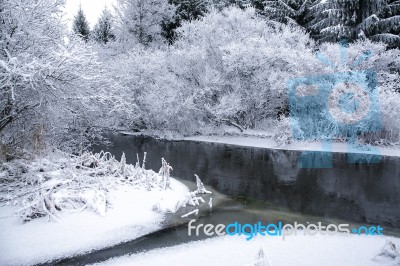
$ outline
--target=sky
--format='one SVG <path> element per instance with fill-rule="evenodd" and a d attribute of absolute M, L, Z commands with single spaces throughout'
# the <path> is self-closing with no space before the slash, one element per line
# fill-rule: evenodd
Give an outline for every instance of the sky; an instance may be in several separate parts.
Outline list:
<path fill-rule="evenodd" d="M 77 14 L 80 4 L 85 15 L 89 23 L 91 28 L 96 24 L 97 20 L 105 6 L 111 10 L 114 4 L 115 6 L 116 0 L 66 0 L 65 13 L 66 11 L 66 19 L 68 19 L 68 25 L 72 28 L 72 21 L 73 17 Z"/>

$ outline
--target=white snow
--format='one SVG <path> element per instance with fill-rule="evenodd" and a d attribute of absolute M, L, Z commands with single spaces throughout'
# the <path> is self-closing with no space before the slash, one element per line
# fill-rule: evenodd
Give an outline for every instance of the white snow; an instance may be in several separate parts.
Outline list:
<path fill-rule="evenodd" d="M 107 210 L 104 217 L 90 210 L 75 212 L 62 211 L 59 222 L 50 221 L 46 218 L 38 218 L 23 224 L 14 213 L 19 208 L 12 206 L 0 207 L 0 265 L 31 264 L 42 262 L 51 259 L 69 256 L 112 245 L 137 238 L 141 236 L 160 229 L 164 214 L 153 210 L 154 206 L 161 202 L 162 210 L 166 211 L 176 205 L 186 197 L 189 192 L 188 188 L 177 180 L 171 178 L 171 189 L 163 191 L 154 190 L 150 191 L 127 185 L 123 185 L 109 190 L 108 196 L 113 208 Z"/>
<path fill-rule="evenodd" d="M 144 266 L 167 265 L 216 266 L 257 265 L 253 263 L 257 260 L 257 255 L 260 248 L 263 250 L 267 261 L 269 260 L 273 266 L 320 266 L 322 265 L 327 266 L 331 265 L 350 266 L 396 265 L 392 259 L 381 257 L 373 258 L 380 252 L 386 241 L 385 237 L 350 235 L 339 234 L 337 235 L 328 235 L 306 236 L 300 235 L 294 236 L 290 236 L 284 241 L 278 237 L 256 237 L 250 241 L 246 241 L 243 237 L 222 236 L 206 240 L 193 242 L 172 247 L 159 249 L 112 259 L 95 265 L 105 265 L 122 266 L 127 265 Z M 390 238 L 397 246 L 400 246 L 400 239 L 396 238 Z"/>
<path fill-rule="evenodd" d="M 207 142 L 228 144 L 235 145 L 251 147 L 255 147 L 273 149 L 287 150 L 310 151 L 321 151 L 322 147 L 321 142 L 295 142 L 291 144 L 286 145 L 278 146 L 274 140 L 263 135 L 256 136 L 199 136 L 185 137 L 184 140 L 198 141 Z M 373 146 L 380 151 L 380 155 L 391 156 L 400 156 L 400 148 L 385 147 L 381 147 Z M 348 153 L 348 143 L 334 142 L 332 144 L 332 152 Z M 362 153 L 370 154 L 374 154 L 374 152 L 366 150 Z"/>

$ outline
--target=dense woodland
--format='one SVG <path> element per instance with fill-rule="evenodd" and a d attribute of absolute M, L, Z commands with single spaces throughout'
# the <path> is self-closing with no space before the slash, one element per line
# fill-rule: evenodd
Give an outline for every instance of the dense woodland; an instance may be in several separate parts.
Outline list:
<path fill-rule="evenodd" d="M 0 3 L 0 156 L 4 160 L 42 152 L 49 148 L 58 148 L 78 154 L 95 141 L 101 141 L 101 132 L 106 129 L 121 128 L 133 130 L 166 130 L 184 135 L 203 134 L 220 134 L 220 125 L 227 122 L 243 128 L 271 131 L 278 142 L 287 142 L 291 140 L 286 82 L 289 78 L 362 69 L 373 69 L 377 74 L 377 88 L 379 95 L 379 109 L 382 119 L 382 130 L 369 134 L 360 134 L 360 138 L 368 143 L 382 145 L 400 144 L 400 1 L 386 0 L 329 0 L 325 1 L 311 0 L 239 1 L 219 0 L 118 0 L 117 6 L 105 8 L 96 25 L 90 27 L 82 10 L 75 15 L 72 28 L 68 27 L 63 15 L 64 0 L 5 0 Z M 333 62 L 340 62 L 340 44 L 346 46 L 346 63 L 327 67 L 316 58 L 316 54 L 323 54 Z M 311 124 L 320 137 L 339 129 L 338 123 L 333 120 L 323 124 Z M 367 50 L 370 56 L 359 64 L 352 64 Z M 338 139 L 346 139 L 346 135 L 337 133 Z"/>

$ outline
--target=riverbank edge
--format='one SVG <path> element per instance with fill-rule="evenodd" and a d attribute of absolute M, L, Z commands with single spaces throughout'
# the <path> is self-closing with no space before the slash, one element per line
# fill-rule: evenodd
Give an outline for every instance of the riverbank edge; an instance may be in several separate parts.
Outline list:
<path fill-rule="evenodd" d="M 187 136 L 183 136 L 176 134 L 161 132 L 144 132 L 116 131 L 120 134 L 130 136 L 140 136 L 151 137 L 157 139 L 162 139 L 174 141 L 187 141 L 202 142 L 215 143 L 245 147 L 261 148 L 275 150 L 307 151 L 312 152 L 326 152 L 350 154 L 355 154 L 378 155 L 392 157 L 400 157 L 400 147 L 369 146 L 370 150 L 355 150 L 353 149 L 349 151 L 349 147 L 348 143 L 333 141 L 331 150 L 322 150 L 322 142 L 318 141 L 312 142 L 292 142 L 294 143 L 279 146 L 273 139 L 271 135 L 266 132 L 262 132 L 256 135 L 247 133 L 240 135 L 209 135 Z"/>

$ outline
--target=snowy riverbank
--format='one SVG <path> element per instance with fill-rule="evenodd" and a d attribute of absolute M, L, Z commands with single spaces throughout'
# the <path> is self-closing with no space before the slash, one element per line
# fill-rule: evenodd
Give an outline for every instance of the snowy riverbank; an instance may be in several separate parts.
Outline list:
<path fill-rule="evenodd" d="M 322 151 L 322 143 L 317 141 L 315 142 L 295 142 L 290 144 L 278 146 L 275 141 L 271 138 L 258 136 L 245 135 L 247 136 L 201 136 L 185 137 L 184 140 L 197 141 L 226 144 L 243 146 L 285 150 L 310 151 Z M 384 147 L 372 146 L 380 152 L 378 153 L 372 150 L 367 150 L 359 151 L 356 153 L 375 154 L 387 156 L 393 156 L 400 157 L 400 147 Z M 332 145 L 332 152 L 347 153 L 349 152 L 349 148 L 347 143 L 333 142 Z M 351 153 L 354 153 L 354 150 L 351 150 Z"/>
<path fill-rule="evenodd" d="M 377 266 L 382 265 L 391 266 L 400 265 L 400 258 L 394 259 L 389 256 L 375 256 L 381 253 L 386 241 L 385 237 L 350 235 L 341 234 L 332 236 L 305 236 L 301 235 L 295 236 L 290 236 L 284 241 L 279 237 L 257 237 L 248 242 L 242 237 L 224 236 L 166 248 L 158 249 L 113 259 L 96 265 L 124 266 L 133 265 L 137 266 L 158 265 L 168 265 L 215 266 L 220 265 L 241 266 L 245 265 L 252 266 L 296 266 L 300 265 L 315 266 L 338 266 Z M 265 255 L 263 259 L 257 263 L 257 254 L 261 247 Z M 400 246 L 400 238 L 389 238 L 396 246 Z M 391 252 L 389 248 L 385 246 L 385 251 Z"/>
<path fill-rule="evenodd" d="M 181 140 L 205 142 L 226 144 L 250 147 L 285 150 L 308 151 L 322 151 L 322 143 L 319 141 L 304 141 L 300 142 L 292 141 L 292 143 L 280 145 L 273 138 L 274 133 L 266 131 L 250 130 L 246 130 L 242 133 L 235 129 L 224 127 L 224 134 L 189 136 L 185 137 L 181 135 L 172 133 L 167 131 L 149 131 L 139 132 L 119 131 L 122 135 L 143 136 L 149 136 L 159 138 L 174 140 Z M 333 141 L 331 152 L 346 153 L 350 152 L 353 153 L 358 153 L 373 154 L 387 156 L 393 156 L 400 157 L 400 146 L 385 147 L 381 146 L 370 146 L 370 149 L 366 149 L 366 145 L 362 150 L 353 150 L 349 151 L 349 147 L 348 143 Z"/>
<path fill-rule="evenodd" d="M 20 160 L 2 164 L 0 174 L 1 179 L 0 236 L 0 265 L 10 265 L 33 264 L 70 256 L 121 243 L 161 229 L 166 212 L 176 212 L 178 208 L 185 205 L 192 196 L 186 186 L 168 175 L 169 167 L 164 160 L 160 174 L 144 168 L 144 164 L 128 165 L 122 159 L 120 163 L 107 154 L 86 154 L 80 157 L 52 154 L 47 157 L 35 160 Z"/>

